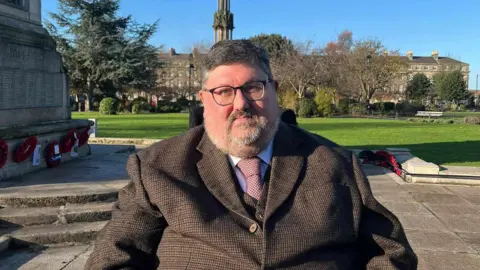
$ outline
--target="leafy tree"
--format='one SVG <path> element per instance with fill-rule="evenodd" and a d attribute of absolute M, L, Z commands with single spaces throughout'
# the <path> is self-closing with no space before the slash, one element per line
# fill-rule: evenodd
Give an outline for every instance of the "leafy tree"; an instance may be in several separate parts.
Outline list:
<path fill-rule="evenodd" d="M 294 46 L 291 40 L 278 34 L 266 34 L 262 33 L 262 34 L 257 35 L 250 38 L 251 41 L 258 44 L 262 46 L 266 49 L 269 54 L 270 58 L 275 59 L 280 58 L 285 55 L 285 54 L 294 50 Z"/>
<path fill-rule="evenodd" d="M 406 89 L 406 95 L 407 99 L 416 101 L 420 101 L 426 98 L 430 92 L 432 88 L 432 84 L 430 80 L 425 74 L 421 73 L 416 73 L 413 77 L 408 83 Z"/>
<path fill-rule="evenodd" d="M 433 76 L 433 85 L 436 93 L 438 97 L 442 100 L 451 101 L 456 100 L 454 101 L 464 100 L 469 98 L 471 94 L 468 92 L 466 83 L 461 72 L 459 70 L 451 72 L 441 72 Z"/>
<path fill-rule="evenodd" d="M 157 22 L 150 24 L 138 24 L 129 16 L 124 17 L 116 15 L 119 9 L 119 0 L 59 0 L 59 12 L 49 14 L 54 23 L 47 21 L 45 26 L 57 43 L 57 50 L 61 53 L 70 78 L 71 87 L 89 95 L 91 100 L 95 90 L 99 90 L 104 96 L 113 96 L 116 91 L 129 87 L 141 90 L 155 87 L 157 78 L 156 70 L 161 64 L 157 56 L 158 48 L 147 43 L 157 30 Z"/>

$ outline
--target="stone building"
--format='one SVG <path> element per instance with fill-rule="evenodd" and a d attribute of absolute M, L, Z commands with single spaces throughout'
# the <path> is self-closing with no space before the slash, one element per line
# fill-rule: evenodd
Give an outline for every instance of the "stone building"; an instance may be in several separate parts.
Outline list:
<path fill-rule="evenodd" d="M 464 80 L 468 83 L 469 77 L 469 64 L 447 57 L 439 56 L 438 51 L 433 51 L 431 56 L 415 56 L 412 51 L 408 51 L 406 55 L 400 58 L 405 61 L 407 68 L 404 70 L 400 71 L 398 78 L 394 82 L 390 91 L 374 95 L 372 102 L 385 101 L 397 102 L 404 99 L 404 95 L 408 82 L 415 74 L 422 73 L 426 75 L 431 80 L 435 74 L 444 71 L 449 72 L 451 71 L 460 70 L 464 76 Z"/>

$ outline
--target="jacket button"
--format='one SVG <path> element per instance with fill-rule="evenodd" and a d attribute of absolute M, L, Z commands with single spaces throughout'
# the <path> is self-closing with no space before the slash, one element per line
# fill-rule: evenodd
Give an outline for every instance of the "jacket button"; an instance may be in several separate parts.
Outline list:
<path fill-rule="evenodd" d="M 250 233 L 255 233 L 258 227 L 257 224 L 256 225 L 255 223 L 251 225 L 249 229 Z"/>

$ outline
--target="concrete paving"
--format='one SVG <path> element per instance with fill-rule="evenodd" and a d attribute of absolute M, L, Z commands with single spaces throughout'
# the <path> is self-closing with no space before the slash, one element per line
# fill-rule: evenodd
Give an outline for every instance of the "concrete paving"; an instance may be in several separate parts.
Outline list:
<path fill-rule="evenodd" d="M 418 184 L 406 183 L 399 177 L 383 168 L 366 165 L 365 170 L 368 175 L 373 192 L 378 201 L 397 215 L 404 227 L 411 245 L 419 257 L 419 269 L 480 269 L 480 195 L 480 187 L 446 185 Z M 82 269 L 92 249 L 92 244 L 76 246 L 46 246 L 41 242 L 45 239 L 39 239 L 37 247 L 31 247 L 27 250 L 19 250 L 7 251 L 0 253 L 0 269 Z M 67 178 L 57 181 L 54 170 L 44 173 L 53 177 L 49 180 L 57 183 L 102 185 L 106 187 L 119 188 L 128 181 L 124 168 L 127 155 L 118 153 L 99 156 L 93 156 L 83 163 L 64 164 L 71 167 L 70 172 L 78 173 L 75 169 L 82 166 L 86 174 L 88 168 L 93 167 L 95 173 L 88 174 L 94 177 L 79 183 Z M 27 186 L 31 184 L 40 185 L 47 185 L 46 181 L 36 177 L 30 182 L 25 180 L 18 185 Z M 104 225 L 101 221 L 90 224 L 94 230 Z M 73 205 L 72 212 L 83 212 L 82 207 Z M 110 172 L 116 171 L 114 176 L 102 174 L 103 168 Z M 43 230 L 37 226 L 30 230 Z M 68 240 L 76 237 L 66 235 Z M 54 211 L 46 207 L 45 212 Z M 101 210 L 106 205 L 98 205 Z M 48 239 L 48 233 L 43 238 Z M 71 231 L 76 231 L 72 226 Z M 84 234 L 85 230 L 78 233 Z"/>

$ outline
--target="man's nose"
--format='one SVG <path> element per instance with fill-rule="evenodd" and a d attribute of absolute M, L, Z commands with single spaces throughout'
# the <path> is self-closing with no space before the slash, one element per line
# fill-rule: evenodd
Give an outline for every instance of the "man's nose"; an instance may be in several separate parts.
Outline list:
<path fill-rule="evenodd" d="M 240 89 L 236 89 L 236 93 L 235 98 L 233 103 L 234 109 L 238 110 L 242 110 L 246 108 L 250 107 L 249 100 L 246 99 L 243 93 Z"/>

